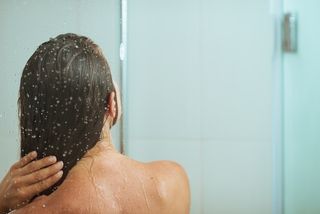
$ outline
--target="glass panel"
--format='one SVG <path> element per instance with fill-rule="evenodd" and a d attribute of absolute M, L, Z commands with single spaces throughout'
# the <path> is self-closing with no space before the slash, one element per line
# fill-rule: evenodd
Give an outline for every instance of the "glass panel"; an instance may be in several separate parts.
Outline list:
<path fill-rule="evenodd" d="M 119 80 L 120 71 L 119 62 L 120 22 L 120 4 L 118 0 L 106 1 L 102 0 L 88 1 L 83 1 L 73 0 L 67 1 L 63 0 L 51 1 L 33 0 L 15 1 L 8 0 L 0 2 L 0 45 L 1 49 L 0 53 L 1 65 L 0 94 L 1 99 L 0 112 L 0 128 L 1 144 L 0 155 L 1 159 L 0 174 L 1 179 L 8 168 L 18 157 L 19 143 L 17 105 L 18 91 L 22 70 L 28 59 L 38 46 L 43 42 L 62 33 L 70 32 L 84 35 L 89 37 L 99 45 L 108 59 L 115 81 Z M 118 147 L 119 138 L 118 125 L 114 131 L 113 139 Z"/>
<path fill-rule="evenodd" d="M 319 183 L 320 179 L 320 99 L 320 65 L 319 61 L 320 37 L 320 24 L 319 26 L 320 15 L 319 11 L 320 5 L 320 1 L 316 0 L 284 0 L 284 7 L 285 11 L 296 12 L 298 16 L 298 52 L 291 54 L 284 53 L 284 142 L 285 140 L 284 165 L 285 170 L 284 174 L 285 188 L 284 194 L 285 200 L 285 214 L 320 214 L 320 187 Z"/>

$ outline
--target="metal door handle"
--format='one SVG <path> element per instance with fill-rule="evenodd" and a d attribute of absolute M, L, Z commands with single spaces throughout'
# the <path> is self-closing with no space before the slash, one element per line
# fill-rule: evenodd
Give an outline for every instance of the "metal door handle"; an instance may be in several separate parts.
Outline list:
<path fill-rule="evenodd" d="M 297 37 L 297 15 L 294 13 L 287 13 L 284 15 L 283 24 L 283 40 L 282 42 L 283 50 L 286 52 L 294 53 L 297 52 L 297 42 L 298 44 Z"/>

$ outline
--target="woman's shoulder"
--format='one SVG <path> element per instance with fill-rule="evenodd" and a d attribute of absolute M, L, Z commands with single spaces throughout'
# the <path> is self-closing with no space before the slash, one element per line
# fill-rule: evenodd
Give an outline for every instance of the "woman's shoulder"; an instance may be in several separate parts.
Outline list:
<path fill-rule="evenodd" d="M 190 190 L 188 177 L 186 172 L 183 167 L 179 164 L 172 161 L 168 161 L 157 161 L 146 163 L 150 171 L 154 174 L 157 179 L 158 183 L 158 190 L 161 194 L 164 201 L 167 201 L 167 209 L 168 209 L 167 213 L 181 213 L 185 214 L 189 213 L 190 205 Z"/>
<path fill-rule="evenodd" d="M 179 184 L 186 186 L 184 187 L 189 187 L 189 183 L 187 174 L 184 168 L 179 163 L 172 161 L 166 160 L 162 160 L 147 162 L 143 162 L 132 159 L 126 156 L 122 155 L 123 156 L 118 159 L 122 159 L 124 165 L 130 166 L 129 168 L 135 172 L 139 172 L 144 175 L 148 175 L 149 176 L 154 177 L 164 182 L 168 185 L 172 185 L 176 186 L 176 183 L 181 183 Z"/>
<path fill-rule="evenodd" d="M 157 199 L 155 204 L 160 208 L 154 213 L 178 214 L 188 214 L 190 207 L 190 190 L 188 177 L 186 172 L 184 168 L 179 163 L 172 161 L 164 160 L 148 162 L 142 162 L 129 159 L 133 164 L 132 170 L 138 171 L 141 177 L 144 177 L 145 184 L 148 194 L 152 196 L 151 198 Z"/>
<path fill-rule="evenodd" d="M 176 179 L 183 180 L 187 181 L 188 179 L 187 174 L 184 168 L 179 163 L 172 161 L 166 160 L 162 160 L 160 161 L 155 161 L 147 163 L 146 164 L 146 165 L 149 169 L 150 170 L 157 174 L 157 175 L 165 177 L 169 177 L 171 179 Z"/>

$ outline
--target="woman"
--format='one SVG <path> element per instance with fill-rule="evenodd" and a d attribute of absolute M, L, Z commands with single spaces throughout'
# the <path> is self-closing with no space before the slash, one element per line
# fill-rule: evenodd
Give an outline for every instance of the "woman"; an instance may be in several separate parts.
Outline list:
<path fill-rule="evenodd" d="M 21 78 L 19 103 L 20 107 L 21 149 L 21 157 L 35 149 L 41 158 L 50 154 L 55 156 L 64 163 L 63 169 L 64 173 L 60 181 L 43 192 L 44 196 L 38 197 L 30 204 L 14 212 L 15 213 L 158 213 L 172 214 L 189 213 L 189 186 L 187 176 L 182 167 L 175 163 L 167 161 L 160 161 L 148 163 L 139 162 L 122 155 L 115 150 L 111 139 L 110 128 L 115 124 L 121 113 L 119 93 L 113 83 L 109 67 L 99 47 L 86 37 L 70 34 L 64 34 L 42 44 L 31 57 L 26 64 Z"/>

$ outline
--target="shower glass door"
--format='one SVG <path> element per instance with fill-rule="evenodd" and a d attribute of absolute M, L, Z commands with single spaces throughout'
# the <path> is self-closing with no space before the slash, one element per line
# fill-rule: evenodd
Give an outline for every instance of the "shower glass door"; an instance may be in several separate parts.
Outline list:
<path fill-rule="evenodd" d="M 1 100 L 0 111 L 0 143 L 1 147 L 0 152 L 1 161 L 0 168 L 0 179 L 2 179 L 9 167 L 17 160 L 19 152 L 19 134 L 17 100 L 21 74 L 24 66 L 30 56 L 41 43 L 62 33 L 70 32 L 87 36 L 97 43 L 101 48 L 106 56 L 115 81 L 120 83 L 120 61 L 119 56 L 120 34 L 120 6 L 119 1 L 115 0 L 106 1 L 102 0 L 88 1 L 84 1 L 72 0 L 68 1 L 62 0 L 49 1 L 35 0 L 13 1 L 9 0 L 0 0 L 0 27 L 1 31 L 0 36 L 0 63 L 1 67 L 0 72 L 0 96 Z M 119 148 L 120 136 L 119 124 L 113 128 L 113 140 L 116 147 Z"/>
<path fill-rule="evenodd" d="M 320 107 L 320 27 L 319 23 L 320 17 L 320 0 L 284 0 L 284 11 L 297 13 L 298 20 L 298 49 L 296 53 L 283 53 L 284 91 L 284 194 L 284 214 L 320 214 Z"/>

